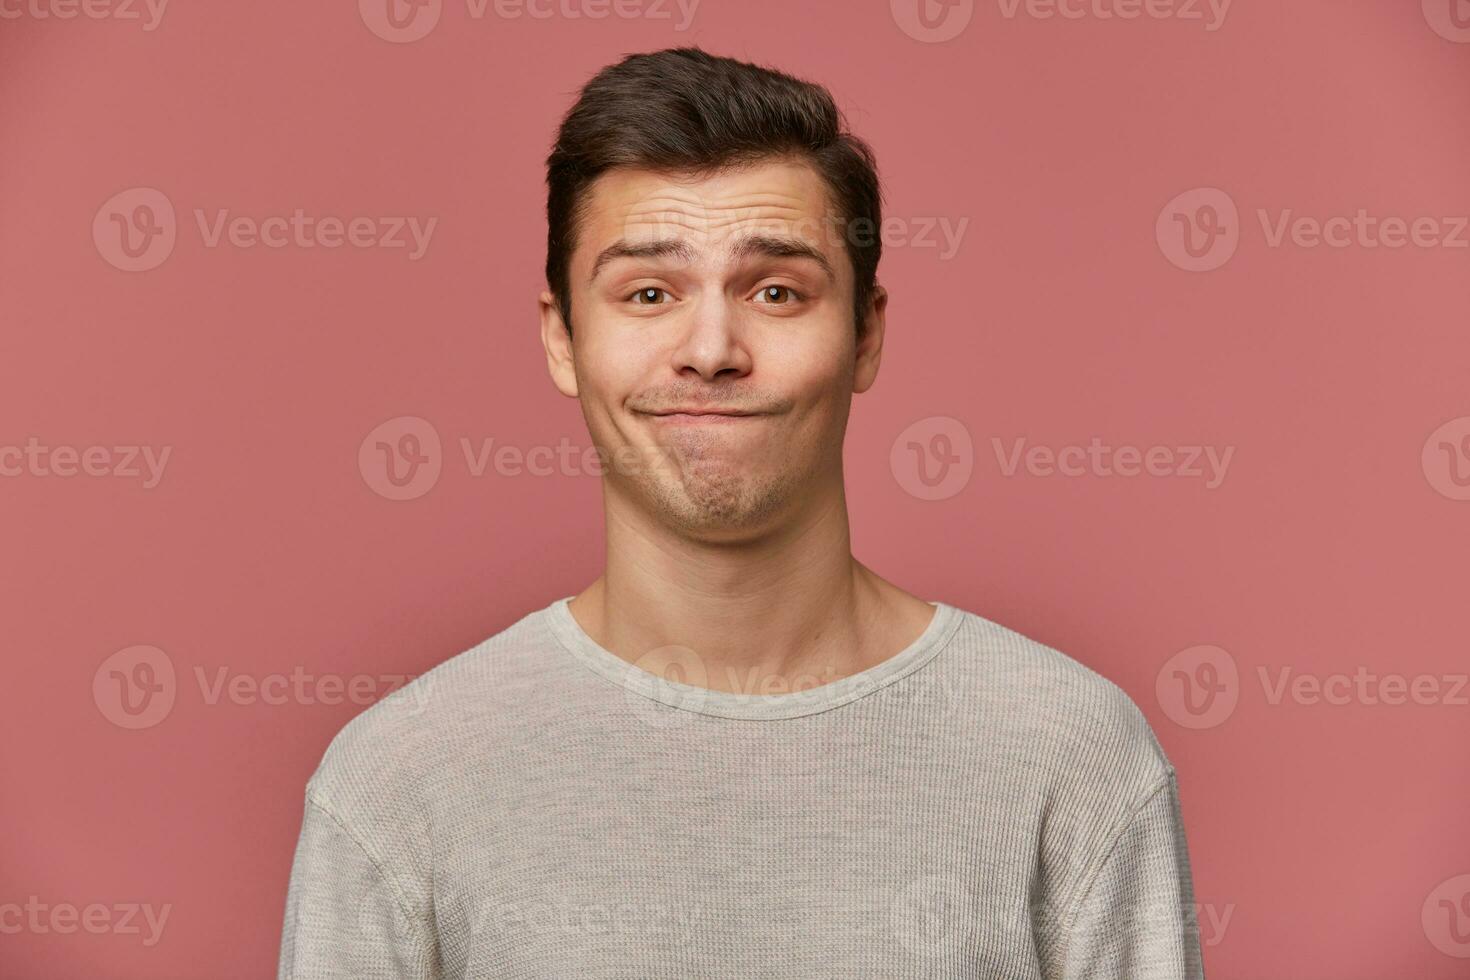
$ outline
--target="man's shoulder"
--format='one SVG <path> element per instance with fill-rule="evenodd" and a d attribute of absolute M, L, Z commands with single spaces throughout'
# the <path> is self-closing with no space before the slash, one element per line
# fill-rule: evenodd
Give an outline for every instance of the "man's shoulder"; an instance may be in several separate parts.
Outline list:
<path fill-rule="evenodd" d="M 1143 711 L 1122 686 L 1078 659 L 1024 633 L 973 612 L 960 609 L 962 621 L 943 660 L 944 681 L 952 690 L 952 698 L 985 720 L 986 731 L 1012 737 L 1060 765 L 1108 760 L 1138 771 L 1146 778 L 1161 779 L 1173 769 Z"/>
<path fill-rule="evenodd" d="M 350 804 L 356 795 L 425 780 L 440 762 L 453 758 L 459 738 L 482 737 L 505 719 L 536 683 L 545 683 L 549 665 L 557 662 L 546 654 L 556 641 L 547 624 L 545 607 L 527 613 L 511 624 L 422 673 L 348 721 L 331 740 L 308 783 L 308 794 L 325 805 L 327 799 Z"/>

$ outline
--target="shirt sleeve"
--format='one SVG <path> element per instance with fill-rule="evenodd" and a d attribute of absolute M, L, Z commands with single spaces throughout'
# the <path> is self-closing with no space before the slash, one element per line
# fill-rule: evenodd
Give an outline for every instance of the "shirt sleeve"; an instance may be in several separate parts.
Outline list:
<path fill-rule="evenodd" d="M 289 883 L 277 980 L 436 980 L 440 976 L 431 925 L 406 913 L 407 904 L 384 870 L 328 808 L 309 795 Z"/>
<path fill-rule="evenodd" d="M 1112 839 L 1110 847 L 1080 887 L 1063 929 L 1062 979 L 1071 980 L 1204 980 L 1191 872 L 1175 774 L 1171 769 L 1166 779 L 1153 790 Z"/>

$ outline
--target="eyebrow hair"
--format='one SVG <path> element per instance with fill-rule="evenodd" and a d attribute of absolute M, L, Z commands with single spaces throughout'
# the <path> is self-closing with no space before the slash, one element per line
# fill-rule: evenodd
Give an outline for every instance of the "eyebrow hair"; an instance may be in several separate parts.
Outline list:
<path fill-rule="evenodd" d="M 730 248 L 731 257 L 738 260 L 758 255 L 772 257 L 804 258 L 817 263 L 829 281 L 835 281 L 835 274 L 830 262 L 819 250 L 806 242 L 793 237 L 764 234 L 755 234 L 738 239 Z M 676 258 L 687 261 L 693 257 L 693 249 L 686 243 L 676 238 L 636 244 L 620 239 L 599 253 L 592 268 L 589 281 L 594 280 L 607 264 L 618 258 Z"/>
<path fill-rule="evenodd" d="M 774 257 L 803 258 L 811 260 L 819 265 L 829 281 L 835 281 L 835 274 L 830 262 L 817 248 L 802 240 L 794 237 L 758 234 L 744 237 L 732 245 L 730 252 L 733 258 L 742 259 L 755 255 Z"/>
<path fill-rule="evenodd" d="M 635 244 L 620 239 L 599 253 L 594 264 L 588 281 L 595 280 L 603 267 L 616 258 L 665 258 L 670 257 L 688 260 L 692 257 L 692 249 L 683 241 L 671 239 Z"/>

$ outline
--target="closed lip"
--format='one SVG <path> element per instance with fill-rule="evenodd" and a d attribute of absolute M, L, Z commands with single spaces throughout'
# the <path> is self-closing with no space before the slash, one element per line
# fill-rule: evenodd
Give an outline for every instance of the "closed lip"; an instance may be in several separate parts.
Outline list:
<path fill-rule="evenodd" d="M 669 416 L 673 415 L 686 416 L 704 416 L 709 415 L 733 417 L 743 417 L 758 414 L 751 411 L 730 409 L 690 408 L 676 408 L 647 413 L 658 416 Z"/>

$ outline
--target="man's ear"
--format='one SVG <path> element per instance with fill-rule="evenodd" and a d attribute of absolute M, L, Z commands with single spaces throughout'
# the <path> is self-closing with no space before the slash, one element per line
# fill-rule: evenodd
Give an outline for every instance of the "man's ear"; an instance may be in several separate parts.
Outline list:
<path fill-rule="evenodd" d="M 578 396 L 578 388 L 574 365 L 572 338 L 556 301 L 549 291 L 542 291 L 539 298 L 541 337 L 547 356 L 548 369 L 554 384 L 562 394 L 574 398 Z"/>
<path fill-rule="evenodd" d="M 862 393 L 869 389 L 876 379 L 881 358 L 886 322 L 886 308 L 888 295 L 883 286 L 875 284 L 870 297 L 870 301 L 863 320 L 863 332 L 857 339 L 853 388 L 854 393 Z"/>

